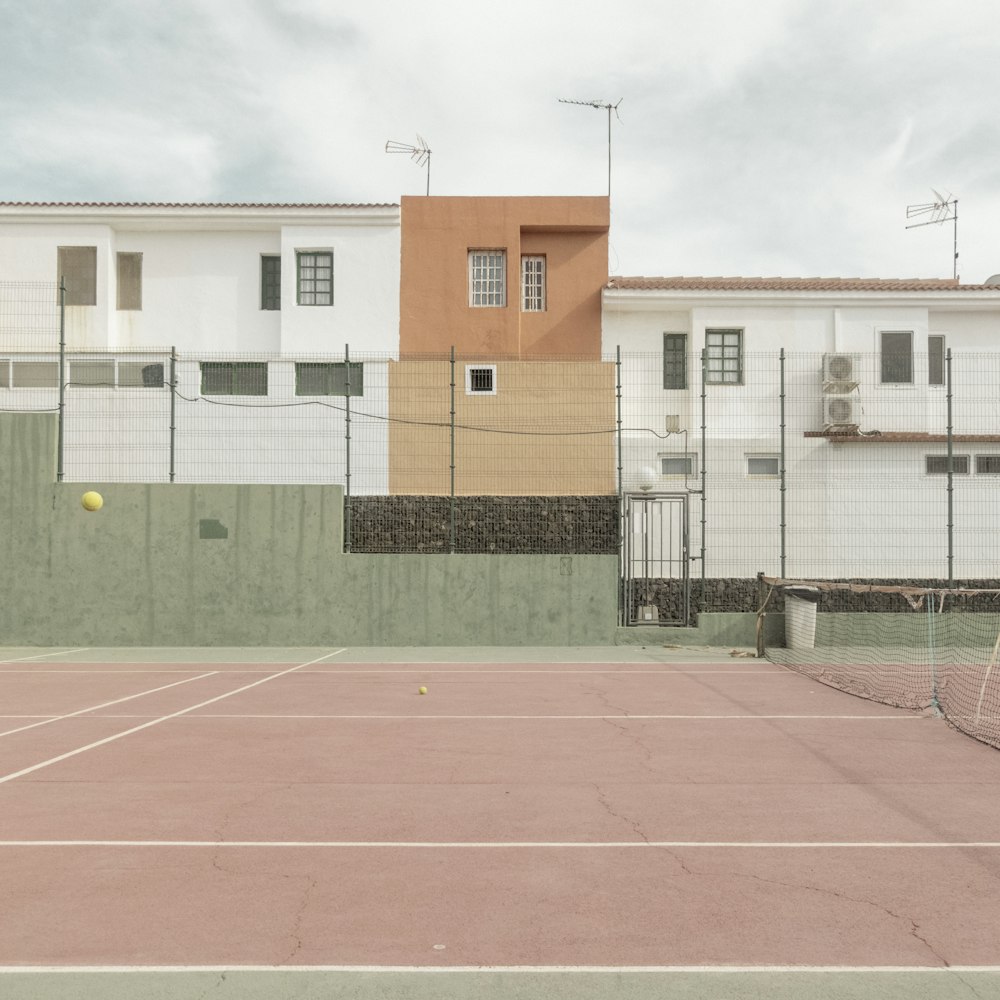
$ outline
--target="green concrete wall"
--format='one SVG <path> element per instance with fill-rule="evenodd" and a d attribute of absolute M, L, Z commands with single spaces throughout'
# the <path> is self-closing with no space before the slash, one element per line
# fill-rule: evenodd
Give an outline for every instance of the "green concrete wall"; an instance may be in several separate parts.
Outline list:
<path fill-rule="evenodd" d="M 616 556 L 500 555 L 345 555 L 342 550 L 343 491 L 337 486 L 55 483 L 56 419 L 52 414 L 0 413 L 0 645 L 612 645 L 616 628 L 617 564 Z M 98 513 L 83 510 L 79 499 L 87 488 L 101 492 L 106 504 Z"/>

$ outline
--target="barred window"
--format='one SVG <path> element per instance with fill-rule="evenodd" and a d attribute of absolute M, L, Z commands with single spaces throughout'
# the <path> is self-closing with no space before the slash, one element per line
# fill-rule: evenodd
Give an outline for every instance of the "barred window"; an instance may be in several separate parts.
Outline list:
<path fill-rule="evenodd" d="M 466 369 L 466 394 L 496 394 L 497 389 L 496 378 L 496 365 L 468 365 Z"/>
<path fill-rule="evenodd" d="M 298 305 L 328 306 L 333 304 L 333 251 L 299 251 L 297 255 L 297 269 Z"/>
<path fill-rule="evenodd" d="M 267 362 L 202 362 L 200 366 L 201 370 L 201 392 L 205 395 L 248 395 L 267 396 Z"/>
<path fill-rule="evenodd" d="M 546 258 L 542 256 L 521 256 L 522 311 L 544 311 L 546 307 L 546 292 L 545 288 L 546 274 Z"/>
<path fill-rule="evenodd" d="M 948 455 L 927 455 L 925 459 L 925 470 L 927 474 L 940 475 L 947 475 L 949 459 Z M 968 455 L 951 455 L 952 474 L 968 474 L 970 469 L 970 460 Z"/>
<path fill-rule="evenodd" d="M 470 305 L 476 307 L 502 307 L 506 305 L 506 250 L 474 250 L 469 252 L 469 277 Z"/>

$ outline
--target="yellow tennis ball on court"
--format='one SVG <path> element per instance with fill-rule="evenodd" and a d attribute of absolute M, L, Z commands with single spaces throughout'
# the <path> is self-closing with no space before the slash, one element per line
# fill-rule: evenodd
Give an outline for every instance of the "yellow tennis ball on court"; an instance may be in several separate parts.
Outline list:
<path fill-rule="evenodd" d="M 421 695 L 426 695 L 427 693 L 427 689 L 425 686 L 421 686 L 417 692 Z"/>
<path fill-rule="evenodd" d="M 84 509 L 91 512 L 99 510 L 103 505 L 103 499 L 100 493 L 93 491 L 88 491 L 82 495 L 81 502 Z"/>

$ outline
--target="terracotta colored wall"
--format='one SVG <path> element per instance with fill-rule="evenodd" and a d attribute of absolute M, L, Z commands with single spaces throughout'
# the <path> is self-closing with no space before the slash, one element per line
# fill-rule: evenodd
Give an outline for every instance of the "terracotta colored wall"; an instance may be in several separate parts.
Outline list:
<path fill-rule="evenodd" d="M 402 206 L 400 313 L 400 350 L 402 354 L 445 354 L 453 346 L 463 355 L 478 355 L 484 360 L 506 357 L 599 357 L 601 345 L 601 291 L 608 277 L 609 200 L 605 197 L 403 197 Z M 507 305 L 503 307 L 470 307 L 469 302 L 468 253 L 470 249 L 505 249 L 507 253 Z M 546 255 L 547 305 L 545 312 L 525 313 L 520 309 L 520 256 L 525 253 Z"/>
<path fill-rule="evenodd" d="M 519 361 L 497 362 L 497 395 L 467 395 L 465 388 L 465 365 L 469 358 L 456 360 L 455 434 L 456 495 L 567 495 L 608 494 L 616 492 L 615 441 L 615 365 L 601 362 Z M 450 370 L 448 361 L 405 361 L 390 363 L 389 493 L 447 495 L 450 491 Z"/>

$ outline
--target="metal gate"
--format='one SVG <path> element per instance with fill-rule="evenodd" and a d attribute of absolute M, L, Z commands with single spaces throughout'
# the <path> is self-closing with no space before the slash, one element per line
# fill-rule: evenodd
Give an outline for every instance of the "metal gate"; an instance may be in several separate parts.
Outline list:
<path fill-rule="evenodd" d="M 622 563 L 622 621 L 627 625 L 688 625 L 690 621 L 690 568 L 687 494 L 638 493 L 624 495 Z"/>

